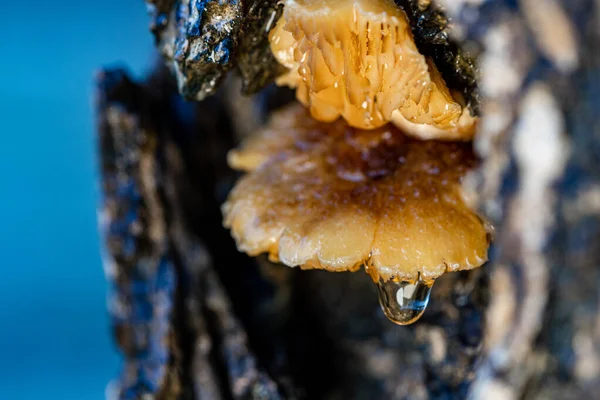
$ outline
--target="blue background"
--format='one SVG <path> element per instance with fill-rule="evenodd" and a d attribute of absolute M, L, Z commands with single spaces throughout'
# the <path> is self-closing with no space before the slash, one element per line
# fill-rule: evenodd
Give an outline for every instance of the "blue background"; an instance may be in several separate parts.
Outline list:
<path fill-rule="evenodd" d="M 0 282 L 0 399 L 103 399 L 107 382 L 118 373 L 119 360 L 112 341 L 106 307 L 106 287 L 100 259 L 100 244 L 96 222 L 96 207 L 99 202 L 93 102 L 93 81 L 95 72 L 103 65 L 126 64 L 139 76 L 152 61 L 152 39 L 147 29 L 149 20 L 142 0 L 69 1 L 65 0 L 0 0 L 0 255 L 1 275 Z"/>

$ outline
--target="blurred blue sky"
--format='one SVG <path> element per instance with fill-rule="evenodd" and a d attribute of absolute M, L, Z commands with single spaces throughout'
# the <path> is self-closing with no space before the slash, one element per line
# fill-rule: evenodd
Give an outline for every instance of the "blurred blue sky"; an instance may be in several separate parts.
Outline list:
<path fill-rule="evenodd" d="M 0 180 L 2 187 L 0 201 L 0 248 L 2 271 L 0 285 L 0 399 L 103 399 L 106 383 L 118 372 L 118 360 L 109 331 L 109 323 L 105 307 L 105 284 L 99 253 L 100 244 L 96 224 L 96 209 L 98 199 L 93 108 L 93 75 L 103 65 L 124 64 L 140 75 L 151 61 L 152 39 L 147 30 L 148 21 L 143 0 L 69 1 L 61 0 L 0 1 Z"/>

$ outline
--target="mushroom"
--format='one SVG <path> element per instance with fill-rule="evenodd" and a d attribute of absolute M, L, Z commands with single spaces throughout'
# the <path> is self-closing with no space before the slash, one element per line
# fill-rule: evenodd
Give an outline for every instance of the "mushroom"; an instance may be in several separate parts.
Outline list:
<path fill-rule="evenodd" d="M 433 281 L 445 272 L 476 268 L 487 260 L 488 237 L 483 220 L 465 204 L 460 186 L 461 178 L 477 163 L 469 144 L 459 142 L 421 141 L 407 136 L 392 124 L 369 130 L 353 128 L 343 118 L 330 123 L 316 121 L 304 107 L 294 104 L 275 114 L 265 129 L 245 142 L 239 149 L 230 151 L 229 160 L 231 166 L 248 172 L 235 186 L 222 208 L 225 226 L 230 228 L 239 250 L 252 256 L 267 252 L 271 260 L 306 269 L 324 269 L 330 271 L 354 271 L 365 265 L 372 279 L 378 284 L 381 302 L 387 316 L 398 323 L 408 323 L 417 319 L 424 309 Z"/>
<path fill-rule="evenodd" d="M 295 88 L 297 99 L 310 109 L 312 116 L 320 121 L 331 122 L 341 116 L 353 127 L 367 129 L 380 127 L 391 121 L 408 134 L 424 139 L 471 140 L 475 131 L 476 119 L 458 96 L 453 97 L 432 60 L 419 54 L 406 14 L 390 0 L 284 0 L 284 12 L 269 36 L 272 51 L 275 57 L 289 71 L 277 79 L 277 83 Z"/>

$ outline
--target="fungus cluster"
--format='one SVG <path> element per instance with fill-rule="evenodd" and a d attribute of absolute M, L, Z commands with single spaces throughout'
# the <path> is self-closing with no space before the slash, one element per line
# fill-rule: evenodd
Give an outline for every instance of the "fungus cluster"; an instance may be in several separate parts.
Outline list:
<path fill-rule="evenodd" d="M 276 82 L 295 88 L 299 103 L 275 113 L 266 127 L 229 154 L 229 162 L 232 167 L 246 172 L 223 205 L 224 225 L 230 229 L 239 249 L 253 256 L 267 252 L 271 260 L 306 269 L 323 269 L 331 271 L 354 271 L 363 266 L 378 286 L 380 301 L 386 315 L 399 325 L 414 322 L 424 311 L 434 279 L 447 272 L 479 267 L 487 260 L 488 237 L 483 220 L 463 201 L 461 179 L 476 163 L 469 141 L 474 135 L 476 120 L 458 97 L 454 98 L 433 63 L 418 52 L 405 13 L 390 0 L 285 0 L 283 14 L 270 35 L 271 48 L 276 59 L 289 70 Z"/>

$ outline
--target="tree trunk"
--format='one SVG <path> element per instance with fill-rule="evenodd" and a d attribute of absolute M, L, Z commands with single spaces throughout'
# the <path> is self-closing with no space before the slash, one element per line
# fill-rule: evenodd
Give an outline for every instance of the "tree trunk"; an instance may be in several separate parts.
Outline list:
<path fill-rule="evenodd" d="M 168 74 L 160 69 L 143 83 L 133 83 L 123 71 L 107 71 L 99 78 L 99 140 L 105 198 L 103 205 L 107 273 L 114 286 L 109 300 L 117 341 L 126 363 L 123 373 L 112 387 L 116 398 L 199 399 L 243 398 L 370 399 L 441 399 L 594 398 L 600 389 L 600 219 L 600 69 L 600 3 L 590 0 L 439 0 L 453 22 L 457 43 L 479 52 L 481 119 L 475 147 L 483 162 L 465 183 L 474 203 L 496 228 L 488 264 L 474 271 L 446 274 L 436 283 L 428 309 L 417 323 L 402 328 L 389 323 L 380 311 L 374 287 L 363 273 L 333 273 L 292 269 L 238 253 L 228 232 L 222 227 L 219 207 L 237 176 L 226 167 L 225 154 L 250 127 L 259 126 L 271 109 L 290 97 L 287 92 L 271 87 L 250 99 L 241 99 L 225 90 L 200 102 L 183 102 Z M 255 111 L 241 116 L 239 111 L 250 108 Z"/>

